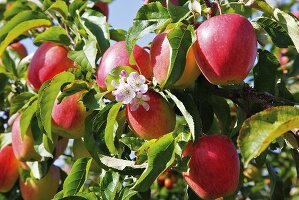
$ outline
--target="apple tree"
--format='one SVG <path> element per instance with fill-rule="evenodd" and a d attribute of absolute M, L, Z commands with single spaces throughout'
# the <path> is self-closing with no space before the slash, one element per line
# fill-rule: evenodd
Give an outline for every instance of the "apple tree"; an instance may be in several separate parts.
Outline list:
<path fill-rule="evenodd" d="M 0 199 L 44 200 L 49 199 L 208 199 L 295 199 L 299 197 L 298 175 L 299 169 L 299 3 L 294 0 L 270 2 L 263 0 L 170 0 L 122 1 L 124 7 L 129 3 L 139 3 L 140 7 L 128 30 L 120 29 L 109 23 L 109 15 L 116 15 L 110 7 L 111 0 L 42 0 L 5 0 L 0 3 Z M 37 46 L 37 50 L 29 55 L 23 43 L 24 39 Z M 153 38 L 146 46 L 140 46 L 139 42 L 145 35 Z"/>

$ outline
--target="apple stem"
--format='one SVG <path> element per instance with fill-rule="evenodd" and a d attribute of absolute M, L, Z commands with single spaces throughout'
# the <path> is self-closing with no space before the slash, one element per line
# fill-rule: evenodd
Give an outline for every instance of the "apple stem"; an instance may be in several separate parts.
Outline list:
<path fill-rule="evenodd" d="M 215 5 L 216 4 L 219 11 L 220 15 L 222 15 L 222 11 L 221 6 L 219 2 L 219 0 L 214 0 Z"/>

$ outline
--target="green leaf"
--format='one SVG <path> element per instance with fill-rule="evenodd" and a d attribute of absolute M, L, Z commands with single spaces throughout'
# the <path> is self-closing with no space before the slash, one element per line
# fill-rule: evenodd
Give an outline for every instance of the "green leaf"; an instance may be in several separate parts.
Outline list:
<path fill-rule="evenodd" d="M 17 112 L 26 105 L 27 102 L 30 101 L 31 98 L 35 96 L 33 93 L 28 92 L 24 92 L 20 94 L 13 98 L 11 103 L 10 114 L 11 115 Z"/>
<path fill-rule="evenodd" d="M 190 13 L 191 15 L 191 13 L 187 5 L 183 6 L 174 6 L 171 2 L 170 0 L 167 6 L 168 11 L 172 19 L 173 23 L 176 23 L 181 21 L 187 18 Z"/>
<path fill-rule="evenodd" d="M 130 74 L 132 72 L 138 72 L 131 67 L 127 66 L 120 66 L 118 67 L 117 67 L 111 70 L 107 76 L 106 77 L 105 82 L 107 87 L 107 91 L 111 91 L 115 90 L 114 86 L 112 86 L 112 82 L 113 80 L 117 83 L 119 83 L 120 77 L 120 75 L 123 70 L 127 72 L 127 74 Z"/>
<path fill-rule="evenodd" d="M 82 23 L 84 24 L 86 32 L 90 35 L 94 36 L 95 37 L 100 48 L 100 53 L 102 54 L 108 49 L 110 45 L 109 41 L 110 39 L 109 30 L 109 26 L 106 20 L 106 16 L 105 16 L 101 13 L 94 10 L 92 10 L 88 9 L 82 16 Z"/>
<path fill-rule="evenodd" d="M 298 53 L 299 53 L 299 25 L 294 17 L 276 8 L 274 10 L 274 17 L 286 31 L 289 35 L 293 42 Z"/>
<path fill-rule="evenodd" d="M 31 105 L 28 106 L 22 114 L 21 117 L 20 122 L 21 136 L 22 140 L 23 138 L 28 130 L 28 129 L 30 126 L 31 120 L 35 113 L 37 109 L 37 100 L 36 100 L 34 101 L 33 101 Z"/>
<path fill-rule="evenodd" d="M 50 10 L 54 10 L 61 14 L 61 16 L 63 16 L 66 20 L 68 13 L 68 8 L 67 4 L 63 1 L 61 0 L 59 0 L 57 1 L 50 6 L 51 7 L 47 9 Z"/>
<path fill-rule="evenodd" d="M 170 133 L 165 135 L 160 138 L 152 145 L 148 151 L 148 165 L 146 169 L 138 179 L 133 187 L 134 190 L 141 191 L 147 191 L 151 186 L 158 176 L 170 166 L 174 161 L 175 157 L 175 153 L 174 149 L 175 145 L 174 140 L 172 133 Z"/>
<path fill-rule="evenodd" d="M 253 70 L 254 78 L 254 87 L 257 91 L 262 92 L 268 92 L 272 94 L 276 93 L 275 92 L 275 86 L 277 79 L 277 72 L 278 68 L 280 65 L 275 56 L 266 50 L 263 50 L 259 49 L 259 57 L 258 62 L 254 68 Z"/>
<path fill-rule="evenodd" d="M 52 116 L 52 111 L 54 103 L 60 90 L 61 86 L 67 82 L 72 82 L 75 78 L 73 74 L 69 72 L 62 72 L 54 77 L 53 79 L 43 84 L 42 88 L 40 88 L 39 93 L 37 112 L 37 117 L 39 121 L 39 123 L 43 128 L 46 133 L 47 133 L 48 137 L 52 139 L 52 134 L 51 130 L 52 122 L 51 124 Z"/>
<path fill-rule="evenodd" d="M 280 23 L 271 18 L 267 17 L 260 17 L 259 19 L 258 17 L 257 23 L 268 33 L 272 40 L 275 45 L 281 48 L 284 48 L 290 46 L 288 45 L 293 45 L 293 43 L 290 37 L 287 32 L 280 24 Z"/>
<path fill-rule="evenodd" d="M 138 137 L 124 137 L 120 139 L 120 141 L 131 149 L 131 150 L 136 151 L 140 148 L 145 141 L 145 140 Z"/>
<path fill-rule="evenodd" d="M 213 110 L 219 121 L 221 127 L 222 133 L 228 136 L 229 136 L 230 132 L 229 131 L 229 126 L 231 125 L 231 121 L 230 110 L 229 106 L 227 102 L 224 98 L 216 96 L 212 96 L 211 99 L 211 104 L 213 108 Z"/>
<path fill-rule="evenodd" d="M 193 42 L 192 36 L 191 27 L 189 27 L 186 29 L 179 27 L 177 27 L 173 29 L 167 34 L 167 38 L 170 44 L 172 50 L 171 51 L 171 60 L 170 65 L 165 83 L 161 84 L 163 88 L 171 87 L 181 76 L 184 70 L 186 63 L 186 56 L 189 49 Z"/>
<path fill-rule="evenodd" d="M 138 11 L 134 19 L 133 26 L 129 29 L 126 40 L 126 45 L 129 52 L 131 56 L 131 54 L 133 50 L 134 45 L 135 45 L 137 40 L 141 38 L 145 35 L 149 33 L 162 26 L 165 26 L 166 24 L 171 22 L 171 20 L 168 12 L 167 9 L 162 6 L 161 3 L 157 2 L 153 2 L 146 5 L 143 5 Z"/>
<path fill-rule="evenodd" d="M 111 29 L 110 31 L 109 29 L 110 35 L 110 39 L 113 40 L 118 41 L 122 41 L 126 40 L 127 31 L 126 31 L 122 29 Z"/>
<path fill-rule="evenodd" d="M 121 186 L 120 177 L 119 173 L 115 172 L 114 172 L 111 170 L 108 171 L 103 173 L 101 177 L 100 188 L 101 186 L 101 196 L 103 199 L 104 200 L 108 200 L 115 199 L 119 186 Z"/>
<path fill-rule="evenodd" d="M 263 111 L 256 114 L 244 121 L 238 139 L 238 145 L 240 149 L 245 167 L 248 165 L 250 160 L 258 156 L 267 148 L 270 143 L 283 134 L 288 131 L 298 127 L 299 121 L 299 108 L 288 106 L 281 106 L 277 107 L 273 107 Z"/>
<path fill-rule="evenodd" d="M 107 122 L 105 130 L 105 142 L 107 147 L 110 152 L 110 153 L 115 155 L 118 153 L 117 148 L 116 148 L 114 143 L 116 142 L 114 140 L 118 126 L 118 124 L 116 120 L 118 114 L 123 104 L 120 102 L 115 104 L 114 104 L 109 111 L 107 118 Z"/>
<path fill-rule="evenodd" d="M 50 41 L 58 43 L 61 43 L 67 46 L 70 45 L 70 39 L 68 38 L 66 30 L 62 28 L 57 26 L 52 26 L 54 27 L 51 27 L 42 33 L 36 36 L 35 40 L 34 38 L 34 43 L 41 43 L 46 41 Z"/>
<path fill-rule="evenodd" d="M 88 174 L 92 159 L 90 158 L 80 158 L 74 163 L 71 170 L 69 174 L 65 180 L 63 184 L 63 197 L 66 197 L 71 196 L 83 191 L 84 183 L 86 182 L 88 175 Z"/>
<path fill-rule="evenodd" d="M 15 39 L 22 34 L 26 32 L 31 29 L 43 26 L 50 26 L 52 22 L 46 19 L 34 19 L 36 20 L 31 20 L 23 22 L 22 22 L 14 27 L 7 35 L 5 39 L 2 41 L 0 40 L 1 41 L 0 46 L 0 56 L 1 56 L 6 47 Z"/>
<path fill-rule="evenodd" d="M 83 50 L 79 51 L 69 51 L 68 53 L 68 57 L 75 62 L 80 65 L 82 70 L 85 71 L 91 70 L 95 70 L 96 66 L 96 57 L 97 51 L 96 44 L 96 40 L 92 38 L 88 38 L 90 39 L 88 40 L 83 48 Z"/>
<path fill-rule="evenodd" d="M 199 136 L 202 131 L 202 124 L 198 109 L 193 99 L 190 95 L 180 91 L 175 91 L 175 95 L 170 92 L 166 90 L 167 95 L 172 99 L 183 115 L 189 127 L 190 131 L 192 135 L 192 139 L 195 141 L 197 140 Z"/>
<path fill-rule="evenodd" d="M 0 151 L 6 146 L 12 143 L 12 134 L 10 133 L 1 133 L 0 136 Z"/>
<path fill-rule="evenodd" d="M 126 187 L 121 191 L 120 198 L 120 199 L 125 200 L 131 200 L 133 196 L 137 194 L 139 192 L 129 189 L 131 188 Z"/>
<path fill-rule="evenodd" d="M 89 84 L 87 82 L 83 81 L 81 81 L 77 80 L 63 88 L 63 90 L 60 95 L 59 95 L 57 99 L 58 101 L 59 104 L 64 98 L 72 95 L 82 91 L 87 91 L 91 88 L 89 88 Z"/>

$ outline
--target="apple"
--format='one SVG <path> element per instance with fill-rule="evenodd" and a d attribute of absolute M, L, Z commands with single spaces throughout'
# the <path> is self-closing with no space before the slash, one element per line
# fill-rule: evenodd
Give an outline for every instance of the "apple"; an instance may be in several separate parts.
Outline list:
<path fill-rule="evenodd" d="M 59 168 L 53 165 L 52 165 L 49 170 L 49 171 L 46 176 L 39 180 L 32 178 L 28 178 L 25 180 L 20 180 L 20 189 L 22 197 L 25 200 L 48 200 L 52 199 L 58 190 L 59 186 L 60 178 L 60 172 Z"/>
<path fill-rule="evenodd" d="M 81 137 L 84 136 L 85 128 L 85 119 L 87 115 L 86 109 L 83 103 L 80 99 L 83 92 L 79 92 L 64 98 L 62 102 L 59 105 L 57 100 L 55 101 L 52 112 L 52 122 L 53 132 L 63 137 L 76 139 Z"/>
<path fill-rule="evenodd" d="M 18 53 L 18 54 L 21 59 L 27 56 L 28 55 L 27 51 L 25 47 L 22 43 L 18 42 L 16 42 L 9 45 L 10 49 L 11 48 Z"/>
<path fill-rule="evenodd" d="M 34 146 L 34 142 L 31 130 L 30 128 L 27 130 L 22 140 L 21 136 L 21 132 L 20 123 L 21 115 L 19 115 L 13 123 L 12 130 L 12 147 L 16 158 L 21 161 L 40 160 L 41 158 L 41 156 L 35 151 Z"/>
<path fill-rule="evenodd" d="M 148 79 L 150 79 L 152 75 L 152 69 L 150 65 L 150 60 L 148 52 L 144 50 L 144 49 L 137 45 L 135 45 L 133 51 L 133 55 L 136 61 L 136 65 L 134 65 L 130 64 L 130 56 L 126 48 L 126 45 L 124 41 L 121 41 L 116 43 L 107 49 L 102 58 L 100 62 L 96 77 L 96 80 L 99 87 L 104 91 L 106 90 L 106 77 L 109 73 L 113 69 L 120 66 L 130 66 Z"/>
<path fill-rule="evenodd" d="M 0 193 L 4 193 L 10 191 L 15 183 L 19 175 L 18 169 L 19 163 L 17 159 L 16 159 L 11 146 L 5 146 L 0 152 Z"/>
<path fill-rule="evenodd" d="M 135 133 L 138 136 L 144 139 L 155 139 L 161 137 L 161 136 L 170 132 L 174 129 L 176 121 L 176 116 L 174 111 L 169 104 L 159 93 L 150 90 L 144 94 L 151 98 L 147 102 L 149 106 L 149 111 L 145 110 L 143 106 L 141 105 L 134 111 L 131 110 L 131 104 L 126 104 L 126 113 L 128 122 L 131 128 Z"/>
<path fill-rule="evenodd" d="M 233 84 L 242 82 L 252 68 L 256 59 L 257 49 L 257 40 L 255 32 L 250 22 L 244 17 L 238 14 L 224 14 L 210 18 L 202 23 L 196 30 L 197 41 L 195 43 L 195 57 L 198 65 L 201 71 L 209 82 L 220 85 Z"/>
<path fill-rule="evenodd" d="M 169 42 L 167 38 L 167 32 L 162 33 L 157 35 L 154 39 L 151 46 L 150 55 L 151 64 L 153 68 L 153 74 L 155 78 L 159 84 L 163 84 L 166 81 L 168 73 L 170 67 L 171 57 L 171 47 Z M 191 85 L 196 79 L 199 75 L 200 71 L 196 63 L 194 56 L 194 52 L 193 47 L 191 47 L 188 52 L 186 56 L 186 62 L 184 70 L 180 78 L 172 87 L 185 88 Z"/>
<path fill-rule="evenodd" d="M 168 189 L 172 189 L 173 188 L 173 184 L 174 184 L 171 178 L 166 178 L 164 182 L 164 186 Z"/>
<path fill-rule="evenodd" d="M 299 10 L 294 10 L 296 11 L 292 11 L 292 13 L 298 20 L 299 18 Z"/>
<path fill-rule="evenodd" d="M 86 148 L 82 139 L 75 139 L 73 144 L 73 148 L 74 158 L 75 160 L 86 157 L 91 158 L 91 156 L 87 149 Z M 99 172 L 101 171 L 101 167 L 93 160 L 90 167 L 90 170 L 95 172 Z"/>
<path fill-rule="evenodd" d="M 99 9 L 100 12 L 104 14 L 107 18 L 108 19 L 109 12 L 109 8 L 107 3 L 100 2 L 96 2 L 98 3 L 95 3 L 94 7 L 96 8 L 94 9 Z"/>
<path fill-rule="evenodd" d="M 189 172 L 183 172 L 183 176 L 188 184 L 198 196 L 204 199 L 214 199 L 232 194 L 237 189 L 239 181 L 240 167 L 240 163 L 237 151 L 234 145 L 229 138 L 223 135 L 210 135 L 201 137 L 197 143 L 193 145 L 190 143 L 187 145 L 183 153 L 183 156 L 190 156 L 189 167 Z"/>
<path fill-rule="evenodd" d="M 37 90 L 40 88 L 43 83 L 51 79 L 56 75 L 74 66 L 74 62 L 67 57 L 68 49 L 64 46 L 60 44 L 52 42 L 44 42 L 37 50 L 31 60 L 28 70 L 28 76 L 27 78 L 30 84 Z"/>
<path fill-rule="evenodd" d="M 179 5 L 179 0 L 170 0 L 172 4 L 177 5 Z M 165 8 L 167 5 L 166 4 L 166 0 L 163 0 L 162 3 L 162 4 Z M 145 4 L 147 4 L 153 1 L 150 0 L 145 0 L 144 3 Z"/>

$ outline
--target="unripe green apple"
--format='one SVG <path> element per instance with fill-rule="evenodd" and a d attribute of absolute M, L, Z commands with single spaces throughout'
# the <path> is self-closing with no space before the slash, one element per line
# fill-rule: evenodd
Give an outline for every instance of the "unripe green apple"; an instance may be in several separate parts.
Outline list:
<path fill-rule="evenodd" d="M 257 49 L 257 40 L 255 32 L 250 22 L 244 17 L 238 14 L 223 14 L 218 16 L 212 17 L 201 24 L 196 31 L 197 40 L 195 43 L 195 57 L 198 65 L 201 71 L 209 82 L 220 85 L 233 84 L 242 82 L 252 68 L 256 59 Z"/>
<path fill-rule="evenodd" d="M 99 9 L 100 12 L 104 14 L 107 18 L 108 19 L 109 12 L 109 8 L 107 3 L 100 2 L 96 2 L 98 3 L 95 3 L 94 7 L 96 8 L 94 9 Z"/>
<path fill-rule="evenodd" d="M 21 137 L 21 132 L 20 123 L 21 115 L 19 115 L 14 122 L 12 128 L 12 147 L 15 155 L 17 159 L 21 161 L 40 160 L 41 158 L 39 154 L 35 151 L 34 146 L 34 142 L 31 130 L 30 128 L 28 129 L 23 137 L 23 140 Z"/>
<path fill-rule="evenodd" d="M 106 83 L 105 81 L 107 76 L 112 70 L 113 69 L 120 66 L 130 66 L 148 79 L 150 79 L 152 75 L 152 69 L 150 65 L 150 60 L 148 52 L 146 51 L 142 48 L 137 45 L 134 46 L 133 53 L 136 63 L 136 65 L 131 65 L 129 61 L 130 61 L 130 56 L 126 48 L 126 45 L 124 41 L 121 41 L 116 43 L 106 50 L 100 62 L 96 78 L 97 83 L 102 90 L 106 90 Z"/>
<path fill-rule="evenodd" d="M 153 68 L 153 74 L 155 78 L 159 84 L 163 84 L 166 81 L 170 66 L 171 56 L 171 47 L 169 42 L 167 38 L 167 32 L 163 32 L 165 33 L 158 34 L 154 39 L 151 46 L 150 55 L 151 65 Z M 196 63 L 194 56 L 194 50 L 193 45 L 189 50 L 186 56 L 186 62 L 184 70 L 180 78 L 172 87 L 185 88 L 191 85 L 196 79 L 199 75 L 200 71 Z"/>
<path fill-rule="evenodd" d="M 85 119 L 87 115 L 86 109 L 83 103 L 80 99 L 82 94 L 82 92 L 77 92 L 79 93 L 74 94 L 63 99 L 61 103 L 59 105 L 57 100 L 55 101 L 52 112 L 52 123 L 53 131 L 57 134 L 64 137 L 76 139 L 81 137 L 84 136 L 85 128 Z"/>
<path fill-rule="evenodd" d="M 24 181 L 25 180 L 20 180 L 20 189 L 22 197 L 25 200 L 48 200 L 52 199 L 57 192 L 59 187 L 60 177 L 60 172 L 59 168 L 53 165 L 52 165 L 49 170 L 48 174 L 41 179 L 37 180 L 33 178 L 29 178 Z"/>
<path fill-rule="evenodd" d="M 151 90 L 144 94 L 151 98 L 147 102 L 149 106 L 149 110 L 146 110 L 141 104 L 138 109 L 134 111 L 131 110 L 131 104 L 127 104 L 126 109 L 126 113 L 128 122 L 130 126 L 137 136 L 146 139 L 153 139 L 161 137 L 161 136 L 170 132 L 174 129 L 176 121 L 176 116 L 174 110 L 170 106 L 168 102 L 158 93 Z"/>
<path fill-rule="evenodd" d="M 82 139 L 75 139 L 73 144 L 73 148 L 74 158 L 76 160 L 81 158 L 88 157 L 90 158 L 91 156 L 90 154 L 84 145 L 84 141 L 83 143 Z M 93 160 L 91 164 L 90 169 L 92 171 L 98 172 L 101 171 L 101 167 Z"/>
<path fill-rule="evenodd" d="M 183 176 L 187 183 L 198 196 L 204 199 L 214 199 L 232 194 L 237 189 L 239 181 L 240 167 L 240 163 L 237 151 L 234 145 L 229 138 L 223 135 L 209 135 L 207 136 L 202 136 L 199 140 L 193 147 L 190 142 L 187 146 L 184 151 L 183 156 L 190 156 L 189 167 L 190 168 L 188 172 L 184 172 Z"/>
<path fill-rule="evenodd" d="M 15 183 L 19 175 L 18 169 L 19 163 L 17 159 L 16 159 L 11 146 L 5 146 L 0 152 L 0 193 L 4 193 L 10 191 Z"/>
<path fill-rule="evenodd" d="M 37 90 L 40 88 L 43 83 L 51 79 L 56 75 L 74 66 L 74 63 L 67 57 L 68 49 L 60 44 L 55 43 L 51 42 L 45 42 L 39 47 L 32 58 L 28 70 L 28 80 L 31 85 Z"/>

